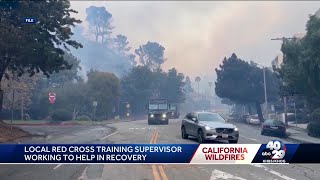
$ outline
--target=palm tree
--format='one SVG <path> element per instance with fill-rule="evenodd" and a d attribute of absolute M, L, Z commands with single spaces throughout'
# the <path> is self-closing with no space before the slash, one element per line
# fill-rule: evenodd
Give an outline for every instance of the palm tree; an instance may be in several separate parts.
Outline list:
<path fill-rule="evenodd" d="M 198 92 L 200 95 L 199 87 L 199 83 L 201 80 L 201 79 L 198 75 L 195 79 L 195 83 L 196 81 L 198 85 Z"/>

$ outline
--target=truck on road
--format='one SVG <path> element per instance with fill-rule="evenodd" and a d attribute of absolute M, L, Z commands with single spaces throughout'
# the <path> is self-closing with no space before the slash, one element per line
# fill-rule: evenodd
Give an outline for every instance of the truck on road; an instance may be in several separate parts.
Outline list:
<path fill-rule="evenodd" d="M 168 117 L 173 119 L 174 118 L 179 118 L 180 115 L 178 111 L 178 107 L 177 104 L 173 104 L 171 103 L 169 107 L 168 113 Z"/>
<path fill-rule="evenodd" d="M 168 103 L 167 99 L 160 98 L 158 99 L 149 99 L 149 102 L 147 106 L 148 112 L 148 125 L 155 124 L 168 124 L 169 122 L 169 118 L 167 114 L 170 106 Z"/>

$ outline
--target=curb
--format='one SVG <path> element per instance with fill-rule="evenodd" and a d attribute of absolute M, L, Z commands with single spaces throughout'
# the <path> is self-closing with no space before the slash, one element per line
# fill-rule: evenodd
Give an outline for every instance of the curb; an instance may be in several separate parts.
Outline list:
<path fill-rule="evenodd" d="M 293 138 L 289 136 L 284 139 L 289 140 L 297 143 L 304 144 L 318 144 L 313 142 L 301 140 L 299 139 Z"/>

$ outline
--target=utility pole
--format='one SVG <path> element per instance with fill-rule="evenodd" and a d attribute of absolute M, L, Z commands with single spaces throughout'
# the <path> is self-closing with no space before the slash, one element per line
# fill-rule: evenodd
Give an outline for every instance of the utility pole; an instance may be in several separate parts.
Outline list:
<path fill-rule="evenodd" d="M 283 98 L 284 104 L 284 118 L 286 126 L 288 126 L 287 115 L 287 98 L 285 94 Z M 285 41 L 286 40 L 291 40 L 296 39 L 295 37 L 291 38 L 287 38 L 284 37 L 280 38 L 274 38 L 270 40 L 281 40 L 284 45 Z"/>
<path fill-rule="evenodd" d="M 263 69 L 264 86 L 264 91 L 265 105 L 265 117 L 269 116 L 268 115 L 268 109 L 267 94 L 267 87 L 266 80 L 265 69 L 266 67 L 260 64 L 256 63 L 258 65 L 262 67 Z"/>
<path fill-rule="evenodd" d="M 263 67 L 263 71 L 264 83 L 264 89 L 265 103 L 266 107 L 265 108 L 265 114 L 268 119 L 268 106 L 267 95 L 267 91 L 266 78 L 265 71 L 265 67 Z"/>

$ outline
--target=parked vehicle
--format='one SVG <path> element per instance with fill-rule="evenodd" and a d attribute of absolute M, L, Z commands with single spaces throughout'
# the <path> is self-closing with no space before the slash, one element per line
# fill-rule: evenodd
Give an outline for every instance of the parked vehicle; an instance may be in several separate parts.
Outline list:
<path fill-rule="evenodd" d="M 249 124 L 257 124 L 255 125 L 260 124 L 260 122 L 259 118 L 257 114 L 253 115 L 249 115 L 247 118 L 246 116 L 246 122 Z"/>
<path fill-rule="evenodd" d="M 277 120 L 267 120 L 262 124 L 261 129 L 261 135 L 268 135 L 266 134 L 273 135 L 278 135 L 282 137 L 286 137 L 286 128 L 285 124 L 281 121 Z"/>

